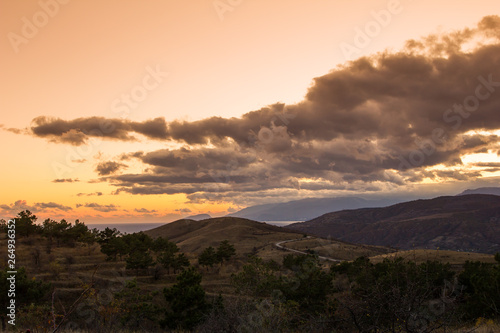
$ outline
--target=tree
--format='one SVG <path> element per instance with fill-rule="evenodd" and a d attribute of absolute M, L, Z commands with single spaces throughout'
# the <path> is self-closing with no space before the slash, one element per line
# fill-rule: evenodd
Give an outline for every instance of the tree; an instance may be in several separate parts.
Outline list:
<path fill-rule="evenodd" d="M 231 276 L 231 281 L 237 292 L 259 297 L 268 297 L 272 295 L 274 291 L 282 290 L 282 279 L 277 274 L 279 267 L 276 267 L 275 262 L 265 261 L 261 258 L 257 257 L 251 257 L 246 265 L 244 265 L 242 271 Z"/>
<path fill-rule="evenodd" d="M 186 267 L 189 267 L 190 263 L 189 260 L 184 253 L 179 253 L 175 258 L 173 266 L 174 271 L 174 275 L 175 274 L 177 270 L 183 270 L 185 266 Z"/>
<path fill-rule="evenodd" d="M 157 253 L 164 252 L 164 251 L 171 252 L 175 253 L 179 251 L 179 249 L 175 243 L 171 242 L 164 238 L 160 237 L 158 237 L 153 241 L 152 246 L 152 250 Z"/>
<path fill-rule="evenodd" d="M 127 253 L 128 253 L 128 249 L 127 244 L 123 241 L 122 237 L 114 237 L 101 244 L 101 252 L 107 255 L 107 256 L 106 260 L 111 261 L 111 260 L 116 261 L 118 254 L 120 258 Z"/>
<path fill-rule="evenodd" d="M 161 322 L 162 327 L 167 327 L 171 329 L 182 329 L 191 330 L 202 321 L 205 315 L 209 311 L 209 306 L 205 299 L 205 292 L 201 286 L 201 282 L 202 278 L 201 274 L 192 267 L 180 273 L 177 279 L 177 283 L 170 288 L 165 288 L 163 292 L 166 300 L 169 306 L 165 313 L 165 318 Z"/>
<path fill-rule="evenodd" d="M 170 273 L 170 268 L 174 266 L 175 264 L 175 254 L 174 252 L 170 252 L 164 251 L 157 257 L 157 262 L 166 269 L 167 269 L 167 272 Z"/>
<path fill-rule="evenodd" d="M 153 239 L 147 235 L 143 232 L 138 232 L 140 233 L 126 234 L 121 237 L 123 241 L 126 245 L 128 250 L 127 253 L 130 254 L 137 251 L 149 251 L 153 246 Z"/>
<path fill-rule="evenodd" d="M 69 239 L 69 231 L 71 227 L 71 223 L 67 222 L 64 218 L 58 223 L 56 223 L 55 228 L 55 234 L 54 232 L 57 242 L 57 244 L 58 248 L 61 244 L 62 240 L 62 243 L 69 244 L 70 240 Z"/>
<path fill-rule="evenodd" d="M 478 318 L 494 318 L 500 316 L 500 266 L 499 255 L 494 256 L 497 260 L 497 264 L 493 264 L 478 262 L 466 262 L 463 270 L 459 276 L 459 283 L 464 286 L 461 308 L 465 318 L 469 320 L 474 320 Z"/>
<path fill-rule="evenodd" d="M 30 210 L 20 211 L 15 219 L 16 229 L 16 234 L 23 236 L 28 237 L 32 234 L 36 233 L 40 228 L 35 224 L 38 218 L 29 211 Z"/>
<path fill-rule="evenodd" d="M 111 239 L 115 238 L 121 235 L 121 233 L 115 228 L 112 229 L 108 227 L 106 227 L 103 231 L 99 232 L 97 239 L 98 243 L 102 244 L 107 242 Z"/>
<path fill-rule="evenodd" d="M 92 228 L 94 229 L 89 229 L 85 234 L 80 236 L 78 240 L 87 245 L 88 249 L 89 250 L 88 255 L 90 255 L 93 249 L 92 245 L 97 241 L 99 232 L 96 228 Z"/>
<path fill-rule="evenodd" d="M 449 265 L 430 261 L 420 264 L 410 261 L 406 261 L 402 258 L 388 259 L 374 265 L 365 258 L 359 258 L 353 262 L 345 262 L 332 268 L 332 273 L 345 275 L 349 282 L 345 291 L 348 296 L 340 302 L 341 308 L 351 315 L 350 322 L 355 325 L 355 329 L 368 332 L 379 331 L 430 332 L 451 323 L 456 309 L 454 290 L 454 274 Z"/>
<path fill-rule="evenodd" d="M 158 318 L 160 314 L 160 308 L 153 301 L 154 296 L 159 292 L 152 293 L 146 290 L 139 288 L 137 284 L 137 280 L 135 279 L 128 281 L 122 290 L 114 295 L 113 306 L 116 306 L 120 311 L 120 318 L 123 326 L 132 329 L 144 329 L 144 325 L 147 323 L 151 328 L 156 328 Z"/>
<path fill-rule="evenodd" d="M 90 236 L 92 236 L 92 234 L 89 230 L 87 226 L 82 222 L 81 222 L 77 219 L 74 224 L 75 225 L 70 226 L 66 232 L 65 238 L 65 242 L 70 245 L 74 245 L 76 241 L 80 241 L 81 242 L 85 240 L 90 241 L 89 235 Z"/>
<path fill-rule="evenodd" d="M 210 247 L 207 248 L 199 255 L 198 260 L 199 265 L 207 267 L 213 267 L 213 266 L 217 261 L 217 256 L 216 252 L 214 248 L 210 246 Z"/>
<path fill-rule="evenodd" d="M 157 258 L 157 263 L 166 269 L 170 274 L 170 268 L 174 269 L 175 274 L 178 269 L 189 266 L 189 261 L 187 257 L 183 253 L 176 255 L 179 250 L 176 244 L 160 237 L 152 243 L 152 247 L 154 251 L 158 253 Z"/>
<path fill-rule="evenodd" d="M 171 267 L 174 271 L 174 275 L 179 269 L 184 269 L 182 268 L 187 267 L 191 264 L 190 263 L 188 259 L 185 255 L 184 253 L 177 254 L 177 255 L 173 252 L 163 251 L 157 258 L 157 262 L 165 268 L 170 274 L 170 269 Z"/>
<path fill-rule="evenodd" d="M 228 240 L 223 240 L 220 244 L 217 250 L 216 255 L 218 259 L 219 262 L 228 261 L 231 257 L 235 255 L 236 253 L 234 246 L 230 244 Z"/>
<path fill-rule="evenodd" d="M 46 248 L 46 252 L 50 254 L 52 250 L 53 240 L 56 236 L 57 225 L 57 221 L 52 220 L 48 217 L 43 223 L 42 235 L 47 238 Z"/>
<path fill-rule="evenodd" d="M 120 232 L 115 228 L 112 229 L 108 227 L 104 228 L 106 229 L 97 234 L 97 241 L 101 246 L 101 252 L 107 255 L 106 260 L 116 260 L 118 255 L 120 254 L 120 258 L 127 250 L 126 245 L 123 240 L 120 236 Z"/>
<path fill-rule="evenodd" d="M 323 270 L 317 256 L 309 255 L 289 255 L 284 258 L 284 266 L 292 270 L 293 274 L 286 276 L 282 285 L 281 290 L 286 299 L 297 302 L 303 310 L 313 313 L 319 313 L 324 311 L 327 304 L 327 297 L 333 290 L 332 282 L 333 276 Z"/>
<path fill-rule="evenodd" d="M 153 265 L 154 263 L 153 259 L 149 253 L 148 251 L 136 251 L 131 253 L 130 253 L 128 257 L 125 259 L 126 263 L 126 268 L 129 269 L 135 269 L 136 271 L 136 275 L 138 275 L 139 268 L 140 269 L 146 269 Z"/>

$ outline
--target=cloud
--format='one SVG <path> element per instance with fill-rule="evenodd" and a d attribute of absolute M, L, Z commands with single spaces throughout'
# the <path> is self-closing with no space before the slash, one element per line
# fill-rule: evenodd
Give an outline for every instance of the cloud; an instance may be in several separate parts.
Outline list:
<path fill-rule="evenodd" d="M 500 168 L 500 163 L 498 162 L 484 162 L 480 163 L 474 163 L 474 166 L 480 167 L 491 168 Z"/>
<path fill-rule="evenodd" d="M 68 178 L 66 179 L 55 179 L 51 181 L 54 183 L 68 183 L 79 182 L 80 180 L 76 178 L 74 179 Z"/>
<path fill-rule="evenodd" d="M 67 212 L 68 211 L 72 210 L 72 208 L 68 206 L 66 206 L 52 202 L 47 202 L 49 203 L 37 203 L 36 202 L 35 207 L 42 210 L 49 209 L 55 209 Z"/>
<path fill-rule="evenodd" d="M 2 130 L 16 134 L 29 134 L 29 131 L 27 129 L 9 128 L 5 127 L 5 125 L 4 124 L 0 124 L 0 129 L 2 129 Z"/>
<path fill-rule="evenodd" d="M 190 213 L 192 212 L 191 209 L 187 208 L 183 208 L 181 209 L 177 209 L 174 211 L 181 213 Z"/>
<path fill-rule="evenodd" d="M 44 116 L 40 116 L 33 119 L 31 126 L 31 130 L 32 134 L 38 137 L 46 138 L 51 142 L 71 144 L 76 146 L 86 144 L 91 137 L 104 138 L 125 141 L 136 141 L 137 139 L 132 133 L 142 134 L 150 139 L 167 139 L 166 124 L 164 118 L 158 118 L 142 122 L 136 122 L 120 119 L 107 119 L 103 117 L 99 117 L 79 118 L 69 121 L 58 118 L 53 118 Z"/>
<path fill-rule="evenodd" d="M 77 196 L 101 196 L 104 194 L 101 192 L 95 192 L 91 193 L 78 193 Z"/>
<path fill-rule="evenodd" d="M 55 210 L 67 212 L 72 210 L 72 207 L 67 206 L 53 202 L 42 202 L 36 203 L 32 205 L 29 205 L 26 200 L 18 200 L 13 203 L 9 205 L 7 204 L 1 204 L 0 208 L 4 214 L 15 215 L 21 211 L 28 210 L 35 213 L 40 212 Z"/>
<path fill-rule="evenodd" d="M 138 208 L 134 209 L 134 211 L 140 213 L 144 213 L 149 214 L 159 212 L 156 210 L 149 210 L 145 208 L 136 209 Z"/>
<path fill-rule="evenodd" d="M 229 207 L 227 210 L 228 213 L 233 213 L 238 211 L 240 210 L 234 207 Z"/>
<path fill-rule="evenodd" d="M 81 207 L 90 208 L 97 211 L 102 212 L 110 212 L 117 211 L 119 207 L 119 206 L 112 204 L 107 205 L 103 205 L 96 203 L 88 203 L 84 204 L 77 204 L 76 207 L 79 208 Z"/>
<path fill-rule="evenodd" d="M 16 214 L 22 211 L 26 210 L 35 211 L 37 208 L 33 206 L 28 205 L 26 200 L 17 200 L 12 204 L 8 205 L 6 204 L 2 204 L 0 205 L 0 209 L 6 213 L 12 214 Z"/>
<path fill-rule="evenodd" d="M 119 170 L 127 167 L 125 164 L 117 162 L 112 161 L 108 161 L 106 162 L 101 162 L 97 165 L 96 170 L 97 174 L 101 176 L 106 176 L 118 172 Z"/>
<path fill-rule="evenodd" d="M 186 194 L 191 203 L 205 200 L 243 202 L 281 196 L 296 196 L 298 192 L 341 191 L 390 191 L 397 187 L 421 182 L 425 179 L 469 181 L 480 177 L 480 171 L 463 170 L 461 155 L 499 150 L 499 137 L 492 133 L 500 127 L 500 17 L 488 15 L 475 27 L 444 34 L 436 34 L 407 42 L 404 49 L 393 52 L 387 51 L 348 62 L 315 79 L 302 102 L 290 105 L 278 103 L 232 118 L 214 117 L 190 122 L 178 120 L 166 122 L 162 117 L 137 123 L 129 120 L 94 117 L 65 120 L 43 116 L 34 119 L 31 128 L 32 134 L 56 142 L 78 145 L 85 143 L 92 137 L 133 142 L 142 138 L 179 143 L 183 148 L 131 153 L 119 156 L 122 161 L 135 159 L 146 167 L 144 172 L 115 175 L 126 165 L 116 162 L 103 162 L 95 169 L 99 176 L 116 188 L 114 193 L 151 194 Z M 432 169 L 437 165 L 451 168 L 445 171 Z M 490 134 L 469 134 L 477 132 Z"/>

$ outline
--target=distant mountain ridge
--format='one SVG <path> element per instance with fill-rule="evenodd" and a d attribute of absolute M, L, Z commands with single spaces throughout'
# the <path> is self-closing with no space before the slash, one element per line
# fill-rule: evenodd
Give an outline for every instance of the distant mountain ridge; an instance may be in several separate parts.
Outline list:
<path fill-rule="evenodd" d="M 459 194 L 460 195 L 478 194 L 482 194 L 495 195 L 500 196 L 500 187 L 481 187 L 483 188 L 472 189 L 468 189 Z"/>
<path fill-rule="evenodd" d="M 500 251 L 500 197 L 493 195 L 471 194 L 473 195 L 448 196 L 425 200 L 419 200 L 401 203 L 383 208 L 369 208 L 339 211 L 326 214 L 306 222 L 291 224 L 288 228 L 322 237 L 328 237 L 350 242 L 374 245 L 392 246 L 403 249 L 422 248 L 437 248 L 453 250 L 493 253 Z"/>
<path fill-rule="evenodd" d="M 188 220 L 192 220 L 199 221 L 212 218 L 209 214 L 198 214 L 196 215 L 192 215 L 185 218 L 184 219 Z"/>
<path fill-rule="evenodd" d="M 351 209 L 371 207 L 383 207 L 403 201 L 404 199 L 385 198 L 373 200 L 369 200 L 358 197 L 336 197 L 332 198 L 310 198 L 286 202 L 252 206 L 241 210 L 235 213 L 230 214 L 227 216 L 245 218 L 257 221 L 306 221 L 327 213 L 347 209 Z"/>

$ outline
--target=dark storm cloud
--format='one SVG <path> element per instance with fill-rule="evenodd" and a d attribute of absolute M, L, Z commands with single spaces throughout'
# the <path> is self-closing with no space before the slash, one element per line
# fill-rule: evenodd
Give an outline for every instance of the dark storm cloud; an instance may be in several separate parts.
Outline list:
<path fill-rule="evenodd" d="M 106 176 L 115 173 L 121 169 L 128 167 L 125 164 L 112 161 L 105 161 L 107 162 L 102 162 L 98 164 L 96 168 L 96 172 L 101 176 Z"/>
<path fill-rule="evenodd" d="M 161 194 L 186 193 L 195 201 L 208 192 L 213 199 L 220 194 L 229 197 L 229 193 L 256 193 L 276 189 L 291 191 L 300 189 L 315 190 L 382 190 L 381 183 L 394 187 L 428 178 L 466 180 L 480 176 L 478 172 L 456 171 L 426 171 L 426 167 L 439 165 L 460 167 L 462 155 L 498 150 L 499 137 L 495 135 L 474 134 L 474 131 L 498 130 L 500 126 L 500 18 L 496 16 L 484 17 L 476 28 L 428 36 L 420 40 L 410 40 L 400 52 L 385 52 L 349 62 L 314 80 L 303 101 L 293 105 L 275 104 L 245 114 L 238 118 L 213 117 L 196 121 L 173 121 L 168 123 L 162 118 L 141 122 L 97 117 L 83 118 L 68 121 L 43 117 L 35 118 L 31 129 L 34 135 L 58 142 L 81 144 L 93 136 L 126 141 L 137 140 L 136 133 L 150 139 L 172 141 L 188 146 L 180 149 L 127 154 L 120 157 L 122 161 L 137 159 L 149 168 L 142 174 L 111 175 L 126 165 L 116 162 L 100 165 L 96 171 L 118 189 L 114 193 L 126 192 L 137 194 Z M 465 49 L 472 43 L 476 43 L 476 47 Z"/>

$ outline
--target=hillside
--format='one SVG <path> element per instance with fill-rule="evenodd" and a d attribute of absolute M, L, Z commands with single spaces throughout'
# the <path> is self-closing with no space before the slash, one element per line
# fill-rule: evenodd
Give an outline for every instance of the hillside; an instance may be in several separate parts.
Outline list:
<path fill-rule="evenodd" d="M 254 247 L 259 248 L 267 245 L 271 245 L 278 241 L 293 239 L 303 237 L 300 232 L 245 219 L 232 217 L 221 217 L 197 221 L 184 219 L 169 223 L 153 229 L 145 231 L 146 234 L 154 238 L 161 237 L 166 238 L 176 243 L 185 252 L 198 253 L 208 246 L 218 246 L 220 242 L 226 239 L 235 245 L 236 249 L 239 253 L 249 253 Z"/>
<path fill-rule="evenodd" d="M 375 200 L 368 200 L 357 197 L 337 197 L 333 198 L 310 198 L 280 203 L 267 204 L 248 207 L 228 216 L 245 218 L 257 221 L 306 221 L 326 213 L 347 209 L 353 209 L 371 207 L 381 207 L 386 206 L 403 201 L 402 199 L 386 198 L 382 198 Z"/>
<path fill-rule="evenodd" d="M 464 195 L 452 197 L 442 197 L 426 200 L 418 200 L 381 208 L 372 208 L 340 211 L 326 214 L 306 222 L 289 225 L 288 228 L 322 237 L 329 237 L 345 241 L 364 244 L 390 246 L 402 249 L 423 248 L 433 249 L 437 248 L 451 250 L 493 253 L 500 251 L 500 197 L 492 195 Z"/>

